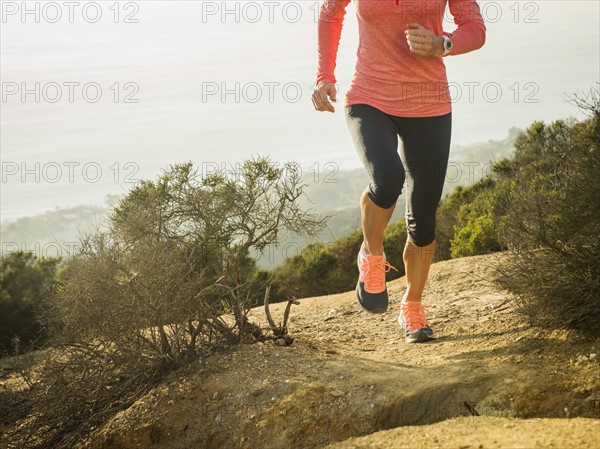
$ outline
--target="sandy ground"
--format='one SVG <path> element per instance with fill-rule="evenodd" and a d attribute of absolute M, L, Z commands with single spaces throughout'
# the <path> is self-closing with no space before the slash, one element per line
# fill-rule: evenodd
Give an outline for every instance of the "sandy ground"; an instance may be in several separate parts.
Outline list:
<path fill-rule="evenodd" d="M 353 292 L 305 299 L 292 308 L 289 330 L 295 341 L 290 347 L 280 347 L 271 342 L 244 344 L 192 364 L 177 372 L 77 447 L 81 449 L 142 448 L 146 449 L 233 448 L 271 449 L 286 448 L 412 448 L 600 448 L 600 386 L 599 365 L 600 341 L 586 339 L 571 332 L 553 332 L 530 326 L 517 314 L 507 294 L 491 283 L 493 255 L 443 261 L 433 265 L 423 303 L 431 305 L 428 316 L 439 338 L 434 342 L 411 345 L 404 343 L 397 321 L 398 305 L 404 290 L 404 278 L 388 283 L 391 301 L 387 314 L 369 315 L 358 306 Z M 266 326 L 262 307 L 252 311 L 253 319 Z M 284 304 L 274 304 L 271 310 L 276 321 L 281 317 Z"/>

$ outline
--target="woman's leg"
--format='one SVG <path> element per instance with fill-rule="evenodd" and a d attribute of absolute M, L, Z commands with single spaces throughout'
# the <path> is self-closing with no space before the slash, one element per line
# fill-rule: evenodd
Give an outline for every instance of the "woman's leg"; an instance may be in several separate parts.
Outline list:
<path fill-rule="evenodd" d="M 383 248 L 382 237 L 403 187 L 405 176 L 404 168 L 398 152 L 398 130 L 393 120 L 386 114 L 376 108 L 366 104 L 354 104 L 346 107 L 346 120 L 358 154 L 370 177 L 370 182 L 361 197 L 361 217 L 364 241 L 357 258 L 359 273 L 356 292 L 358 302 L 363 309 L 372 313 L 386 312 L 388 306 L 388 297 L 385 279 L 385 273 L 394 267 L 387 262 Z"/>
<path fill-rule="evenodd" d="M 407 293 L 404 300 L 420 301 L 435 252 L 435 233 L 436 213 L 441 197 L 445 179 L 450 148 L 452 117 L 450 113 L 440 116 L 417 118 L 408 117 L 395 119 L 398 123 L 403 144 L 401 154 L 406 166 L 407 185 L 406 220 L 408 237 L 403 254 L 407 281 Z"/>
<path fill-rule="evenodd" d="M 421 247 L 414 244 L 408 236 L 403 254 L 406 277 L 407 290 L 403 298 L 403 302 L 410 301 L 421 301 L 424 288 L 428 277 L 429 271 L 435 252 L 435 240 L 427 246 Z"/>
<path fill-rule="evenodd" d="M 360 200 L 362 229 L 364 237 L 364 245 L 367 253 L 374 255 L 383 255 L 383 233 L 392 215 L 398 198 L 401 193 L 405 179 L 405 171 L 398 150 L 398 130 L 395 124 L 388 115 L 370 105 L 362 104 L 357 104 L 346 107 L 346 120 L 358 154 L 371 179 Z"/>
<path fill-rule="evenodd" d="M 386 209 L 379 206 L 370 199 L 366 188 L 361 197 L 361 218 L 364 241 L 364 246 L 367 254 L 378 255 L 383 255 L 383 235 L 386 227 L 390 220 L 395 208 L 395 204 L 391 207 Z"/>
<path fill-rule="evenodd" d="M 406 274 L 407 290 L 402 300 L 399 322 L 405 330 L 405 341 L 410 342 L 426 341 L 436 337 L 426 321 L 424 308 L 421 304 L 422 295 L 429 274 L 429 270 L 435 253 L 435 234 L 436 214 L 443 188 L 449 156 L 451 133 L 451 113 L 441 116 L 418 118 L 394 118 L 398 124 L 403 143 L 402 156 L 406 169 L 407 185 L 406 220 L 408 238 L 403 253 Z"/>

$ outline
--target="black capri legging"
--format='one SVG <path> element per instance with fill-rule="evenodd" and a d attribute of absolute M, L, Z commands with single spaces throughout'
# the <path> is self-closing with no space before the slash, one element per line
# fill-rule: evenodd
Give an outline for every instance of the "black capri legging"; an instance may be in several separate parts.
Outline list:
<path fill-rule="evenodd" d="M 452 121 L 451 112 L 445 115 L 426 117 L 400 117 L 388 114 L 368 104 L 354 104 L 345 107 L 346 120 L 357 151 L 370 177 L 367 194 L 374 203 L 383 208 L 389 208 L 395 205 L 406 180 L 406 225 L 408 234 L 413 243 L 418 246 L 426 246 L 435 240 L 436 211 L 441 198 L 449 157 Z M 402 150 L 398 153 L 398 135 L 402 140 Z"/>

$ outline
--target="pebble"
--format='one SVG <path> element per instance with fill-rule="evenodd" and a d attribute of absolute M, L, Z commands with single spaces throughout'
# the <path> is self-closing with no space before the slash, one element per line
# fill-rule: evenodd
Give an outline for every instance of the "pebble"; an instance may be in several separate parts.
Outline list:
<path fill-rule="evenodd" d="M 331 395 L 337 398 L 337 397 L 341 397 L 344 393 L 343 391 L 339 390 L 333 390 L 332 392 L 331 390 Z"/>
<path fill-rule="evenodd" d="M 262 388 L 258 388 L 251 392 L 251 394 L 254 396 L 258 396 L 264 393 L 266 391 Z"/>
<path fill-rule="evenodd" d="M 598 354 L 594 353 L 592 353 L 589 355 L 589 359 L 590 361 L 595 359 L 596 358 Z"/>

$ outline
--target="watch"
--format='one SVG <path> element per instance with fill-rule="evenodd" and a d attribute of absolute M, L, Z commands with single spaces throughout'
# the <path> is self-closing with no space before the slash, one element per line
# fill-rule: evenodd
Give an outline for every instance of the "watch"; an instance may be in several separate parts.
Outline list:
<path fill-rule="evenodd" d="M 441 56 L 445 56 L 451 51 L 452 47 L 452 42 L 448 36 L 444 35 L 442 35 L 443 41 L 443 45 L 444 51 Z"/>

